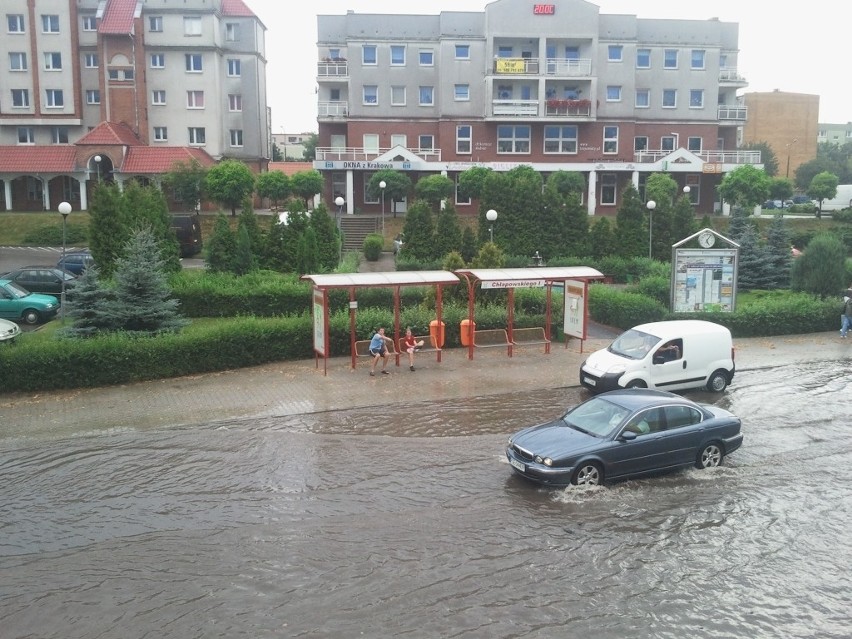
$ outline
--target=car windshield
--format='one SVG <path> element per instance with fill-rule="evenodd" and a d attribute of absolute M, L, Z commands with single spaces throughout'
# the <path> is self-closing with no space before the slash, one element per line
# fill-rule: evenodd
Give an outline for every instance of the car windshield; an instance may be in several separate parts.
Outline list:
<path fill-rule="evenodd" d="M 4 287 L 7 291 L 13 298 L 18 299 L 25 297 L 31 294 L 28 290 L 13 282 L 8 282 Z"/>
<path fill-rule="evenodd" d="M 625 419 L 629 415 L 630 411 L 603 398 L 596 397 L 576 407 L 570 411 L 562 418 L 566 425 L 580 431 L 600 437 L 606 437 L 616 429 Z"/>
<path fill-rule="evenodd" d="M 608 351 L 617 355 L 631 359 L 642 360 L 661 340 L 657 337 L 634 329 L 630 329 L 621 335 L 608 347 Z"/>

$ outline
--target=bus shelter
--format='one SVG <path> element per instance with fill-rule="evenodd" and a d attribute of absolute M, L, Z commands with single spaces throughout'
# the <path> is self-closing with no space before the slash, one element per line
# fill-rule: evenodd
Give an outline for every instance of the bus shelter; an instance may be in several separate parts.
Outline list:
<path fill-rule="evenodd" d="M 400 289 L 406 286 L 436 286 L 436 324 L 440 337 L 435 349 L 437 361 L 441 362 L 443 337 L 442 308 L 442 292 L 444 286 L 459 285 L 459 277 L 450 271 L 395 271 L 393 272 L 377 272 L 334 274 L 303 274 L 300 279 L 312 281 L 313 346 L 317 368 L 319 364 L 319 357 L 323 358 L 324 374 L 327 374 L 327 360 L 330 355 L 329 310 L 329 292 L 334 289 L 347 289 L 349 293 L 350 339 L 351 369 L 356 367 L 358 354 L 356 345 L 359 341 L 356 334 L 356 315 L 358 307 L 356 293 L 359 288 L 392 288 L 394 301 L 393 340 L 396 364 L 399 367 L 400 353 L 396 347 L 400 339 Z"/>
<path fill-rule="evenodd" d="M 587 303 L 589 282 L 604 280 L 605 275 L 590 267 L 577 266 L 573 267 L 537 267 L 502 269 L 460 269 L 454 272 L 468 285 L 468 316 L 466 325 L 462 326 L 462 345 L 468 347 L 468 358 L 472 359 L 476 346 L 506 346 L 509 358 L 513 355 L 513 346 L 533 344 L 544 344 L 545 354 L 550 354 L 552 315 L 552 293 L 554 287 L 564 289 L 564 329 L 566 335 L 586 339 L 588 314 Z M 475 300 L 477 287 L 481 289 L 508 289 L 506 329 L 490 329 L 477 331 L 475 321 Z M 519 288 L 533 288 L 546 287 L 546 318 L 544 327 L 516 329 L 514 325 L 514 289 Z"/>

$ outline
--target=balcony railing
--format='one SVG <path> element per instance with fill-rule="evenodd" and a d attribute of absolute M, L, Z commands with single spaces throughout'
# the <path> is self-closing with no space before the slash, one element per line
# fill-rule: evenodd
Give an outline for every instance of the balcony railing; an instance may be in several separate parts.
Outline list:
<path fill-rule="evenodd" d="M 508 75 L 539 74 L 539 60 L 531 58 L 498 58 L 494 59 L 493 72 L 501 75 L 508 74 Z"/>
<path fill-rule="evenodd" d="M 492 100 L 492 115 L 497 116 L 524 117 L 537 117 L 539 114 L 539 100 Z"/>
<path fill-rule="evenodd" d="M 761 151 L 700 151 L 693 153 L 706 163 L 727 164 L 761 164 Z M 674 152 L 671 150 L 646 150 L 633 153 L 635 163 L 653 163 L 659 161 Z"/>
<path fill-rule="evenodd" d="M 333 161 L 371 161 L 388 153 L 392 149 L 388 148 L 370 149 L 366 148 L 352 147 L 343 148 L 339 147 L 318 147 L 316 150 L 316 160 Z M 406 148 L 409 152 L 416 155 L 425 161 L 432 162 L 441 162 L 441 149 L 433 149 Z"/>
<path fill-rule="evenodd" d="M 744 77 L 740 76 L 736 68 L 720 68 L 719 77 L 720 82 L 729 83 L 746 84 L 746 81 Z"/>
<path fill-rule="evenodd" d="M 584 99 L 548 99 L 545 103 L 545 115 L 549 117 L 591 117 L 591 101 Z"/>
<path fill-rule="evenodd" d="M 591 76 L 591 72 L 592 63 L 591 59 L 570 59 L 548 58 L 545 65 L 546 75 L 550 75 L 570 77 L 587 77 Z"/>
<path fill-rule="evenodd" d="M 341 78 L 348 77 L 348 63 L 345 61 L 323 61 L 318 63 L 318 69 L 317 73 L 318 77 L 336 77 Z"/>
<path fill-rule="evenodd" d="M 332 102 L 318 102 L 318 117 L 344 117 L 348 115 L 348 103 L 341 101 L 336 101 Z"/>
<path fill-rule="evenodd" d="M 745 121 L 747 118 L 747 107 L 734 105 L 719 105 L 718 110 L 718 119 L 721 121 Z"/>

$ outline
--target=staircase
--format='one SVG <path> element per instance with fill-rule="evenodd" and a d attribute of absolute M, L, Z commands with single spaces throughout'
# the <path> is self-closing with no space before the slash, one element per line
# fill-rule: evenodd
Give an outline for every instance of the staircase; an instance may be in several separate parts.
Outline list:
<path fill-rule="evenodd" d="M 343 235 L 343 251 L 355 251 L 362 252 L 364 240 L 368 234 L 380 232 L 380 221 L 377 217 L 358 215 L 343 215 L 340 219 L 341 228 Z"/>

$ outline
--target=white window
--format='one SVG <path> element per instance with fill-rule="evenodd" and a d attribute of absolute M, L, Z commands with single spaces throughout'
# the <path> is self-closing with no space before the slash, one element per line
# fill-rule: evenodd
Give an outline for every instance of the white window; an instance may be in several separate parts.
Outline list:
<path fill-rule="evenodd" d="M 239 25 L 236 23 L 226 23 L 225 28 L 225 41 L 236 42 L 239 38 Z"/>
<path fill-rule="evenodd" d="M 163 20 L 162 16 L 149 16 L 149 32 L 163 32 Z"/>
<path fill-rule="evenodd" d="M 190 127 L 188 130 L 189 144 L 194 145 L 202 145 L 206 143 L 206 135 L 204 127 Z"/>
<path fill-rule="evenodd" d="M 201 72 L 203 68 L 202 54 L 185 54 L 186 70 L 188 72 Z"/>
<path fill-rule="evenodd" d="M 578 127 L 573 125 L 567 126 L 544 126 L 544 153 L 550 154 L 563 153 L 576 154 L 578 142 Z"/>
<path fill-rule="evenodd" d="M 678 50 L 674 49 L 665 49 L 664 52 L 664 68 L 669 69 L 674 69 L 678 68 Z"/>
<path fill-rule="evenodd" d="M 44 70 L 62 70 L 62 62 L 61 53 L 57 52 L 44 52 Z"/>
<path fill-rule="evenodd" d="M 18 108 L 28 108 L 30 104 L 29 101 L 29 93 L 27 89 L 11 89 L 12 97 L 12 106 Z"/>
<path fill-rule="evenodd" d="M 10 52 L 9 55 L 10 63 L 10 67 L 9 67 L 11 71 L 27 71 L 27 56 L 25 52 Z"/>
<path fill-rule="evenodd" d="M 506 45 L 500 45 L 498 48 L 498 58 L 509 58 L 513 56 L 513 47 Z"/>
<path fill-rule="evenodd" d="M 165 57 L 163 53 L 155 53 L 151 55 L 150 60 L 150 64 L 151 68 L 155 68 L 160 69 L 165 68 Z"/>
<path fill-rule="evenodd" d="M 168 134 L 167 127 L 155 126 L 153 130 L 154 130 L 154 140 L 162 142 L 168 140 Z"/>
<path fill-rule="evenodd" d="M 243 130 L 237 129 L 231 129 L 229 132 L 229 139 L 231 147 L 243 147 Z"/>
<path fill-rule="evenodd" d="M 197 90 L 193 90 L 191 91 L 187 91 L 187 109 L 199 109 L 204 108 L 204 92 Z"/>
<path fill-rule="evenodd" d="M 97 89 L 87 89 L 85 93 L 86 97 L 86 103 L 89 105 L 96 105 L 100 104 L 100 91 Z"/>
<path fill-rule="evenodd" d="M 119 80 L 120 75 L 119 74 L 119 70 L 115 69 L 109 69 L 108 72 L 108 78 L 111 80 L 115 80 L 115 81 Z"/>
<path fill-rule="evenodd" d="M 705 68 L 705 50 L 692 50 L 691 55 L 691 69 L 702 70 Z"/>
<path fill-rule="evenodd" d="M 97 27 L 96 16 L 92 15 L 83 15 L 82 18 L 82 31 L 96 31 Z"/>
<path fill-rule="evenodd" d="M 623 45 L 608 45 L 608 61 L 613 62 L 621 62 L 623 58 Z"/>
<path fill-rule="evenodd" d="M 379 134 L 363 134 L 363 147 L 365 152 L 370 153 L 379 153 Z"/>
<path fill-rule="evenodd" d="M 406 106 L 406 88 L 403 86 L 391 86 L 391 104 L 394 106 Z"/>
<path fill-rule="evenodd" d="M 419 104 L 422 106 L 430 106 L 434 104 L 434 87 L 430 86 L 419 86 Z"/>
<path fill-rule="evenodd" d="M 456 44 L 455 47 L 455 59 L 460 60 L 466 60 L 470 59 L 470 45 L 464 44 Z"/>
<path fill-rule="evenodd" d="M 152 105 L 166 105 L 166 90 L 152 90 Z"/>
<path fill-rule="evenodd" d="M 44 14 L 41 16 L 42 20 L 42 33 L 59 33 L 59 15 L 51 14 Z"/>
<path fill-rule="evenodd" d="M 497 127 L 497 152 L 505 154 L 526 154 L 530 153 L 530 147 L 531 127 L 528 125 L 502 125 Z"/>
<path fill-rule="evenodd" d="M 239 77 L 241 74 L 241 60 L 233 58 L 227 60 L 228 66 L 227 75 L 230 77 Z"/>
<path fill-rule="evenodd" d="M 650 68 L 650 64 L 651 50 L 646 48 L 637 49 L 636 58 L 636 68 L 645 69 Z"/>
<path fill-rule="evenodd" d="M 184 32 L 185 36 L 200 36 L 202 33 L 202 24 L 201 17 L 184 17 Z"/>
<path fill-rule="evenodd" d="M 673 89 L 664 89 L 662 97 L 662 108 L 676 108 L 677 104 L 677 90 Z"/>
<path fill-rule="evenodd" d="M 456 127 L 456 154 L 471 154 L 472 150 L 472 127 L 469 125 L 460 125 Z"/>
<path fill-rule="evenodd" d="M 242 94 L 228 94 L 228 101 L 229 111 L 234 112 L 242 112 Z"/>
<path fill-rule="evenodd" d="M 456 204 L 467 205 L 471 204 L 471 200 L 470 196 L 462 195 L 459 189 L 459 181 L 460 173 L 454 181 L 455 202 Z"/>
<path fill-rule="evenodd" d="M 67 144 L 69 141 L 68 131 L 67 127 L 59 126 L 52 126 L 51 129 L 51 142 L 54 144 Z"/>
<path fill-rule="evenodd" d="M 393 66 L 401 66 L 405 65 L 405 56 L 406 50 L 405 46 L 401 45 L 391 45 L 390 50 L 390 64 Z"/>
<path fill-rule="evenodd" d="M 617 154 L 618 150 L 618 135 L 619 131 L 617 126 L 604 126 L 603 133 L 603 154 Z"/>
<path fill-rule="evenodd" d="M 456 84 L 454 87 L 454 95 L 455 101 L 470 101 L 470 92 L 468 84 Z"/>
<path fill-rule="evenodd" d="M 407 134 L 391 134 L 391 147 L 400 146 L 407 149 Z"/>
<path fill-rule="evenodd" d="M 609 85 L 606 90 L 606 98 L 607 102 L 621 102 L 621 94 L 622 88 L 621 86 Z"/>
<path fill-rule="evenodd" d="M 34 129 L 31 127 L 17 127 L 17 138 L 19 144 L 35 144 Z"/>
<path fill-rule="evenodd" d="M 650 108 L 650 89 L 637 89 L 636 91 L 635 104 L 636 108 Z"/>
<path fill-rule="evenodd" d="M 420 150 L 434 150 L 434 135 L 425 134 L 418 137 L 418 144 Z"/>
<path fill-rule="evenodd" d="M 379 194 L 371 195 L 368 191 L 369 184 L 375 172 L 364 172 L 363 177 L 363 202 L 366 204 L 376 204 L 381 201 L 381 197 Z"/>
<path fill-rule="evenodd" d="M 661 136 L 661 150 L 666 151 L 673 151 L 675 148 L 675 136 Z"/>
<path fill-rule="evenodd" d="M 697 205 L 700 203 L 701 181 L 701 175 L 686 175 L 686 183 L 690 188 L 688 197 L 692 205 Z"/>
<path fill-rule="evenodd" d="M 648 150 L 649 138 L 646 136 L 636 136 L 634 139 L 634 151 L 643 151 Z"/>
<path fill-rule="evenodd" d="M 601 175 L 601 196 L 601 205 L 616 205 L 617 185 L 617 176 L 614 174 L 609 173 Z"/>
<path fill-rule="evenodd" d="M 47 89 L 45 93 L 46 101 L 46 107 L 51 108 L 60 108 L 64 107 L 64 98 L 63 91 L 59 89 Z"/>
<path fill-rule="evenodd" d="M 371 66 L 377 64 L 377 49 L 376 45 L 362 45 L 362 64 Z"/>
<path fill-rule="evenodd" d="M 704 91 L 700 89 L 691 89 L 690 92 L 690 108 L 703 108 L 704 104 Z"/>
<path fill-rule="evenodd" d="M 84 68 L 98 68 L 98 55 L 95 53 L 85 53 L 84 56 Z"/>
<path fill-rule="evenodd" d="M 363 85 L 363 105 L 378 105 L 378 90 L 377 85 Z"/>
<path fill-rule="evenodd" d="M 434 66 L 434 54 L 432 49 L 424 50 L 419 50 L 419 62 L 420 66 Z"/>
<path fill-rule="evenodd" d="M 699 136 L 691 136 L 687 138 L 687 149 L 692 152 L 697 153 L 701 152 L 702 148 L 702 138 Z"/>
<path fill-rule="evenodd" d="M 24 14 L 7 14 L 7 29 L 9 33 L 24 33 L 25 31 Z"/>

